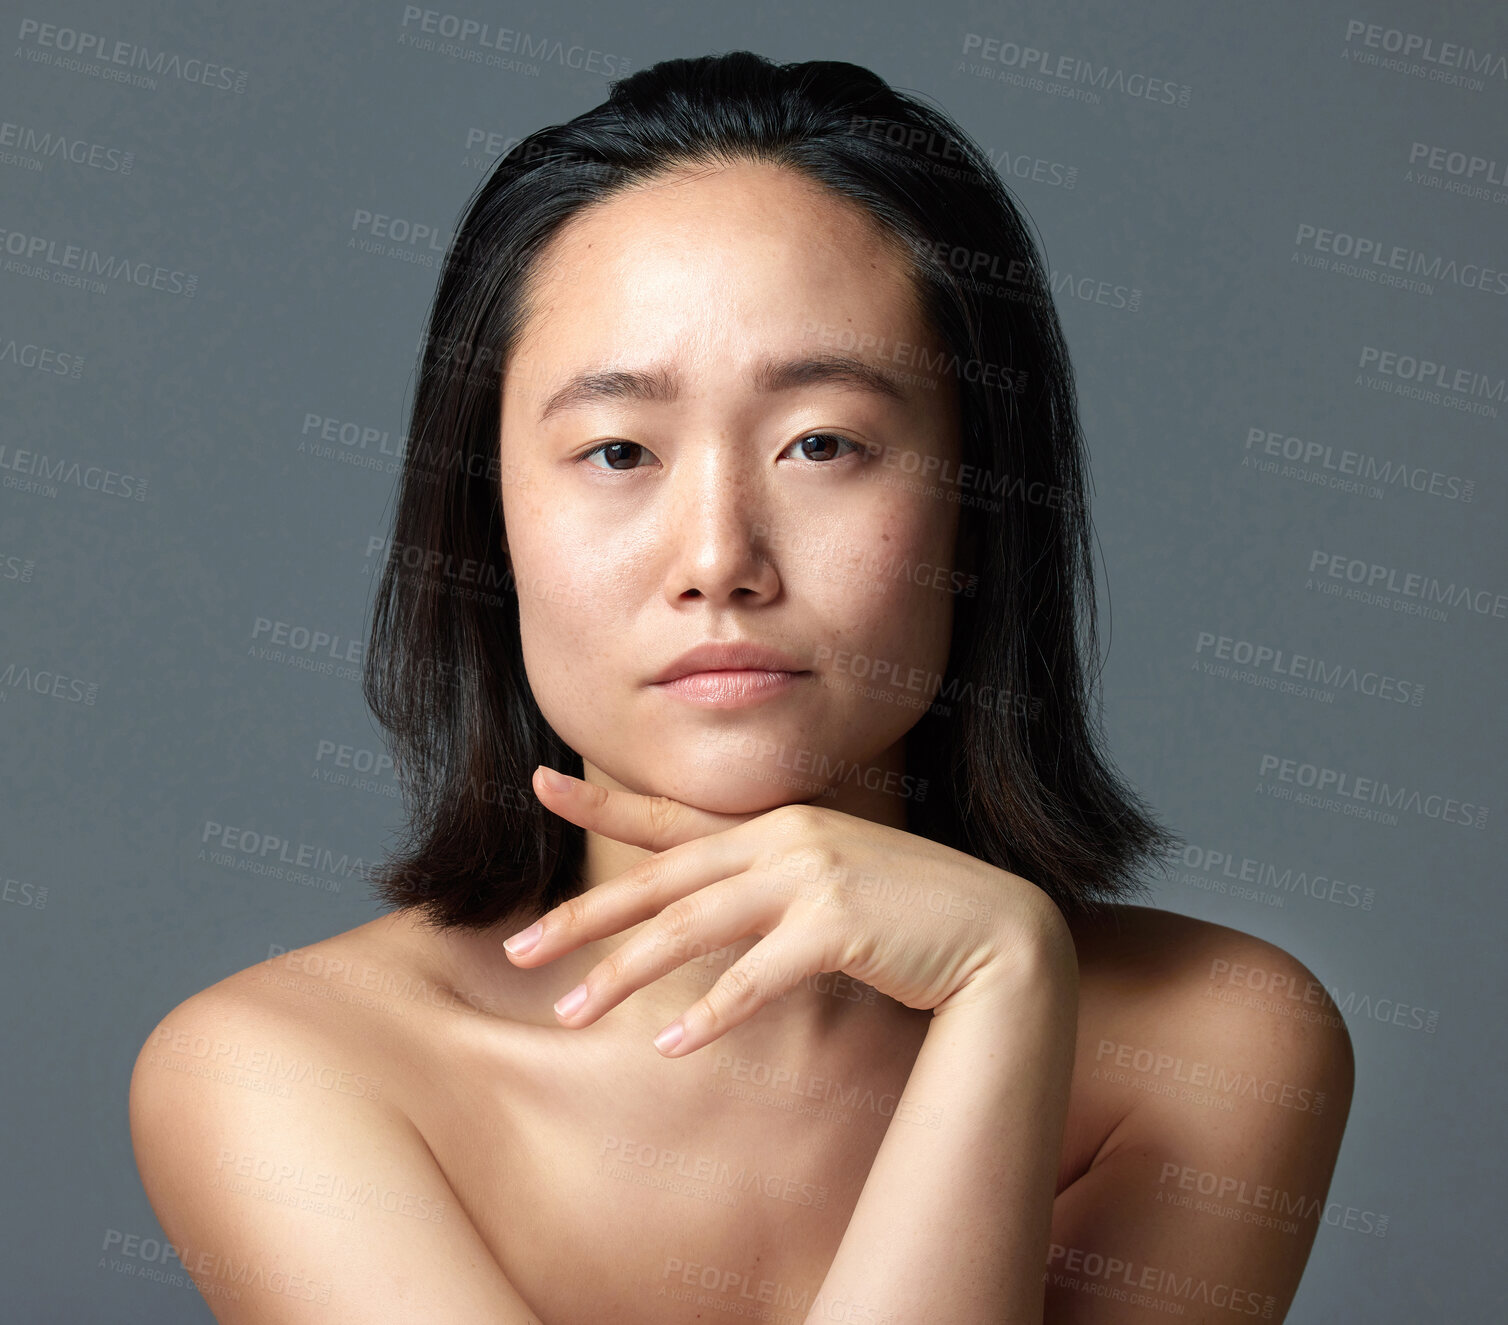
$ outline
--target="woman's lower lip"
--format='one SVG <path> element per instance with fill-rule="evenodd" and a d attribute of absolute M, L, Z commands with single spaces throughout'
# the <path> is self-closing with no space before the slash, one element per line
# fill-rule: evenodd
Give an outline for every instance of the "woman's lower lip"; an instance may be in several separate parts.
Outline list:
<path fill-rule="evenodd" d="M 731 669 L 693 673 L 667 682 L 655 683 L 655 688 L 705 706 L 736 707 L 756 703 L 785 691 L 810 673 L 756 669 Z"/>

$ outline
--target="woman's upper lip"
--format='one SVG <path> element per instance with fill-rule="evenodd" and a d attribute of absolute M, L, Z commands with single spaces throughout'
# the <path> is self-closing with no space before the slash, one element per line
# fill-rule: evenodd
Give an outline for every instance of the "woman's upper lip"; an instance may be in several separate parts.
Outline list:
<path fill-rule="evenodd" d="M 684 653 L 660 670 L 651 680 L 652 684 L 664 683 L 696 672 L 745 669 L 799 672 L 806 670 L 796 658 L 780 650 L 753 642 L 738 642 L 722 643 L 710 642 L 699 645 Z"/>

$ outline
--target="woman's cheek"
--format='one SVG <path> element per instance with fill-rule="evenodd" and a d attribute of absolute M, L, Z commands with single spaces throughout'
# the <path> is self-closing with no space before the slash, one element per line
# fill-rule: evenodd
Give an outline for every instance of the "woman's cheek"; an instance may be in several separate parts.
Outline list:
<path fill-rule="evenodd" d="M 619 559 L 601 544 L 601 529 L 593 531 L 584 519 L 561 509 L 560 500 L 548 505 L 532 499 L 520 503 L 511 526 L 524 534 L 510 541 L 522 612 L 534 615 L 541 629 L 549 629 L 546 619 L 558 617 L 565 626 L 573 615 L 589 616 L 611 606 L 616 596 L 612 584 Z"/>

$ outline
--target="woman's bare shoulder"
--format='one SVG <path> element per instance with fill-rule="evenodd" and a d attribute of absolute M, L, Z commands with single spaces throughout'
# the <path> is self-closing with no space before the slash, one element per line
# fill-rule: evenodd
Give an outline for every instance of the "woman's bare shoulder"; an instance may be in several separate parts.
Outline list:
<path fill-rule="evenodd" d="M 1082 973 L 1092 980 L 1120 988 L 1137 987 L 1151 996 L 1147 1009 L 1155 1014 L 1163 1009 L 1161 999 L 1224 977 L 1234 966 L 1247 970 L 1255 967 L 1284 987 L 1284 976 L 1322 986 L 1318 978 L 1292 954 L 1275 943 L 1237 928 L 1149 906 L 1114 903 L 1092 918 L 1071 921 Z"/>
<path fill-rule="evenodd" d="M 391 924 L 378 921 L 286 953 L 280 952 L 190 995 L 165 1014 L 141 1046 L 131 1080 L 129 1102 L 132 1140 L 143 1184 L 166 1235 L 222 1322 L 268 1321 L 291 1298 L 323 1305 L 337 1296 L 353 1318 L 382 1321 L 412 1318 L 404 1303 L 424 1302 L 424 1313 L 459 1322 L 537 1321 L 492 1258 L 411 1117 L 406 1095 L 424 1069 L 413 1049 L 454 1019 L 442 1011 L 448 994 Z M 234 1284 L 218 1280 L 225 1266 L 238 1267 Z"/>
<path fill-rule="evenodd" d="M 1122 1072 L 1130 1063 L 1133 1083 L 1141 1092 L 1156 1092 L 1176 1080 L 1180 1087 L 1208 1077 L 1211 1082 L 1281 1082 L 1283 1099 L 1330 1100 L 1345 1118 L 1354 1076 L 1352 1045 L 1344 1020 L 1319 975 L 1281 945 L 1226 925 L 1146 906 L 1115 905 L 1093 920 L 1074 924 L 1081 976 L 1081 1056 L 1087 1052 L 1096 1067 Z"/>
<path fill-rule="evenodd" d="M 279 951 L 184 998 L 161 1016 L 140 1047 L 131 1080 L 132 1128 L 165 1105 L 212 1104 L 228 1099 L 242 1102 L 258 1094 L 274 1100 L 295 1098 L 300 1086 L 377 1100 L 382 1088 L 369 1054 L 356 1055 L 360 1022 L 369 1009 L 343 984 L 342 975 L 391 969 L 391 959 L 378 956 L 385 949 L 365 925 L 291 951 Z"/>
<path fill-rule="evenodd" d="M 395 1044 L 430 1014 L 490 1012 L 503 1015 L 495 994 L 484 997 L 454 989 L 428 930 L 412 912 L 394 912 L 346 931 L 291 949 L 275 949 L 264 959 L 228 975 L 182 1000 L 162 1017 L 144 1043 L 141 1054 L 159 1061 L 162 1052 L 200 1058 L 206 1070 L 261 1070 L 274 1054 L 281 1060 L 299 1050 L 333 1059 L 344 1053 L 359 1057 L 369 1076 L 380 1066 L 379 1051 Z"/>
<path fill-rule="evenodd" d="M 1318 976 L 1282 946 L 1228 926 L 1149 907 L 1117 905 L 1095 920 L 1072 925 L 1080 960 L 1080 1021 L 1074 1080 L 1095 1122 L 1093 1156 L 1059 1195 L 1053 1218 L 1054 1272 L 1048 1298 L 1050 1310 L 1077 1317 L 1091 1282 L 1078 1272 L 1091 1254 L 1134 1265 L 1184 1268 L 1241 1290 L 1242 1309 L 1280 1318 L 1295 1290 L 1317 1227 L 1347 1121 L 1355 1072 L 1346 1026 Z M 1293 1218 L 1241 1219 L 1241 1208 L 1200 1196 L 1215 1189 L 1279 1193 Z"/>

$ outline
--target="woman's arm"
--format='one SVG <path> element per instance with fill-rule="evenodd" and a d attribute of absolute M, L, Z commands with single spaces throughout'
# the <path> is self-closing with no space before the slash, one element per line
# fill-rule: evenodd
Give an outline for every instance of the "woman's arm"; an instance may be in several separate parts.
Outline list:
<path fill-rule="evenodd" d="M 831 1267 L 807 1316 L 806 1325 L 837 1321 L 898 1325 L 946 1322 L 951 1325 L 1038 1325 L 1043 1319 L 1044 1275 L 1073 1062 L 1078 1000 L 1078 966 L 1068 926 L 1054 912 L 1042 921 L 1040 937 L 981 973 L 935 1012 L 899 1107 L 886 1133 Z M 938 1127 L 908 1120 L 938 1116 Z"/>
<path fill-rule="evenodd" d="M 1088 995 L 1078 1051 L 1081 1077 L 1092 1076 L 1119 1118 L 1090 1167 L 1056 1198 L 1047 1268 L 1046 1319 L 1054 1325 L 1150 1325 L 1176 1317 L 1184 1325 L 1251 1319 L 1274 1325 L 1288 1315 L 1321 1222 L 1338 1223 L 1346 1206 L 1327 1197 L 1349 1111 L 1356 1069 L 1350 1037 L 1336 1006 L 1312 972 L 1284 949 L 1225 927 L 1134 907 L 1113 942 L 1143 972 L 1153 959 L 1161 973 L 1155 998 L 1136 994 L 1141 975 L 1102 982 Z M 1259 976 L 1262 993 L 1229 1000 L 1244 987 L 1225 976 L 1244 971 Z M 1087 968 L 1100 955 L 1080 948 Z"/>
<path fill-rule="evenodd" d="M 788 804 L 757 815 L 717 815 L 674 801 L 567 779 L 565 791 L 552 791 L 536 776 L 536 791 L 555 812 L 588 829 L 653 852 L 618 875 L 560 904 L 503 945 L 516 965 L 533 970 L 590 941 L 639 925 L 638 931 L 583 977 L 584 1000 L 561 1021 L 586 1027 L 641 986 L 688 960 L 689 951 L 718 951 L 752 932 L 763 936 L 672 1024 L 660 1052 L 670 1058 L 698 1051 L 812 973 L 840 970 L 909 1007 L 934 1013 L 898 1110 L 879 1149 L 837 1254 L 806 1320 L 931 1325 L 1042 1321 L 1045 1269 L 1076 1042 L 1079 987 L 1077 952 L 1068 924 L 1046 893 L 1019 876 L 904 830 L 807 804 Z M 868 904 L 876 893 L 893 905 L 893 915 Z"/>
<path fill-rule="evenodd" d="M 244 980 L 233 977 L 184 1001 L 155 1028 L 138 1055 L 130 1087 L 130 1128 L 142 1182 L 169 1243 L 165 1266 L 192 1279 L 222 1325 L 405 1325 L 432 1321 L 455 1325 L 540 1325 L 540 1320 L 509 1281 L 465 1212 L 419 1132 L 384 1098 L 383 1083 L 359 1072 L 359 1057 L 312 1026 L 263 1005 Z"/>

